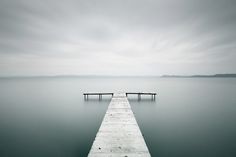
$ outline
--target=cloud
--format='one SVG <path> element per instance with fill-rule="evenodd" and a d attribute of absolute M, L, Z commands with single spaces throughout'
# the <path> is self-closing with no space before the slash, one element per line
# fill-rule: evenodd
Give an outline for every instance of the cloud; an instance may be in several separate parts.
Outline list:
<path fill-rule="evenodd" d="M 40 75 L 63 74 L 95 74 L 118 75 L 157 75 L 164 74 L 219 73 L 236 72 L 233 67 L 235 67 L 236 23 L 236 2 L 233 0 L 177 0 L 122 0 L 118 1 L 108 0 L 103 0 L 99 1 L 93 0 L 84 1 L 80 0 L 62 0 L 59 2 L 55 0 L 1 0 L 0 6 L 0 75 Z"/>

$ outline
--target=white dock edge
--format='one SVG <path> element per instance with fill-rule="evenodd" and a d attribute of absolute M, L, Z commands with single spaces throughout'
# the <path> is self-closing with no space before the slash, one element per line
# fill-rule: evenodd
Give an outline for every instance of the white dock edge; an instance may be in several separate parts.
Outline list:
<path fill-rule="evenodd" d="M 128 100 L 124 93 L 114 94 L 114 95 L 109 105 L 102 123 L 94 141 L 91 149 L 87 157 L 149 157 L 151 156 L 145 142 L 135 118 Z"/>

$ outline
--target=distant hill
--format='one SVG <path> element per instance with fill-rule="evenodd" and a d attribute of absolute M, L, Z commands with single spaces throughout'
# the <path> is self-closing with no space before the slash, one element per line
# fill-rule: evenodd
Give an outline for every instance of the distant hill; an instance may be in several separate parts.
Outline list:
<path fill-rule="evenodd" d="M 236 74 L 215 74 L 213 75 L 163 75 L 160 77 L 171 77 L 186 78 L 201 77 L 228 77 L 226 78 L 231 77 L 236 77 Z"/>

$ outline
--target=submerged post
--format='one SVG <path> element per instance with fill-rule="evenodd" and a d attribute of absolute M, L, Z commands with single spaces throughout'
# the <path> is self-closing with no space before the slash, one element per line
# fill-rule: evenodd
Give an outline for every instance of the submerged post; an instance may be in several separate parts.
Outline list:
<path fill-rule="evenodd" d="M 141 93 L 138 93 L 138 99 L 140 102 L 141 98 Z"/>
<path fill-rule="evenodd" d="M 88 94 L 84 94 L 84 100 L 88 100 Z"/>

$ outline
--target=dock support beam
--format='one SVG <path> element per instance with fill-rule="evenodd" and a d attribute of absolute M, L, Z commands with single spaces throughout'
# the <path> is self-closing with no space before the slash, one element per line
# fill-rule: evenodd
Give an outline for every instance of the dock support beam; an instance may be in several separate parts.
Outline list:
<path fill-rule="evenodd" d="M 84 94 L 84 99 L 85 101 L 88 100 L 88 94 Z"/>
<path fill-rule="evenodd" d="M 141 99 L 141 95 L 142 94 L 138 93 L 138 101 L 142 100 Z"/>
<path fill-rule="evenodd" d="M 156 95 L 154 94 L 151 95 L 151 100 L 155 101 L 155 99 Z"/>
<path fill-rule="evenodd" d="M 102 100 L 102 96 L 103 95 L 99 94 L 99 100 Z"/>

